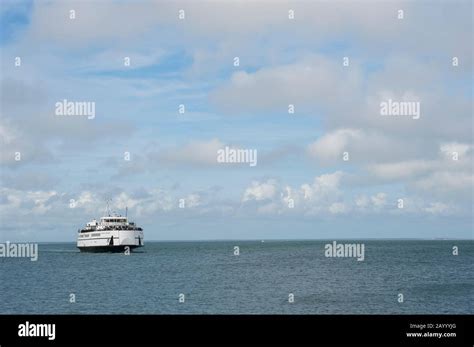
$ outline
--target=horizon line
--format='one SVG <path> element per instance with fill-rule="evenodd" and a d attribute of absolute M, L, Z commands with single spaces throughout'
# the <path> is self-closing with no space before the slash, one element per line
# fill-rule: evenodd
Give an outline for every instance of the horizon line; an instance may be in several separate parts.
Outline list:
<path fill-rule="evenodd" d="M 474 239 L 462 238 L 335 238 L 327 239 L 329 238 L 313 239 L 281 239 L 275 238 L 269 239 L 260 238 L 256 239 L 188 239 L 176 240 L 172 239 L 154 240 L 144 240 L 148 243 L 169 242 L 233 242 L 231 241 L 250 242 L 254 241 L 261 242 L 275 242 L 308 241 L 339 241 L 343 240 L 350 241 L 354 240 L 355 241 L 474 241 Z M 0 241 L 0 243 L 37 243 L 41 244 L 66 243 L 76 243 L 76 241 L 8 241 Z"/>

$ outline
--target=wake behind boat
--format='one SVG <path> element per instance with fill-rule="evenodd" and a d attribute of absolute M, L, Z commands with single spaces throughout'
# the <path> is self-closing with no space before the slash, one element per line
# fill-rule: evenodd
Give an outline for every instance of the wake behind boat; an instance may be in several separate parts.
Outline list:
<path fill-rule="evenodd" d="M 144 246 L 144 234 L 142 228 L 136 226 L 134 222 L 129 222 L 127 216 L 124 217 L 115 213 L 109 214 L 103 217 L 98 221 L 94 219 L 86 225 L 86 227 L 78 230 L 77 245 L 81 252 L 122 252 L 128 249 L 131 250 L 135 248 Z"/>

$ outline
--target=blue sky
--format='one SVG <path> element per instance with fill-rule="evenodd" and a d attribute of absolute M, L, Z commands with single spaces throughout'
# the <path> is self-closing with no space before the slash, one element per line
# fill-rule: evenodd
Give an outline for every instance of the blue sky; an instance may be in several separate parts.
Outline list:
<path fill-rule="evenodd" d="M 1 5 L 1 98 L 0 137 L 1 143 L 0 240 L 73 241 L 78 227 L 103 213 L 106 199 L 112 199 L 115 210 L 122 212 L 126 205 L 137 223 L 144 226 L 148 239 L 375 238 L 472 238 L 473 149 L 472 144 L 472 46 L 472 1 L 405 2 L 345 1 L 326 2 L 292 1 L 217 2 L 211 1 L 106 1 L 4 1 Z M 258 150 L 258 165 L 216 163 L 216 152 L 223 147 Z M 95 102 L 96 118 L 55 115 L 55 103 L 62 100 Z M 379 104 L 388 100 L 420 103 L 421 117 L 382 117 Z M 177 18 L 180 9 L 185 9 L 185 20 Z M 288 114 L 288 104 L 295 105 L 295 114 Z M 295 19 L 287 18 L 290 9 L 295 10 Z M 179 104 L 185 105 L 185 114 L 178 113 Z M 124 57 L 130 57 L 131 66 L 124 66 Z M 350 66 L 343 66 L 343 57 L 349 57 Z M 131 161 L 124 161 L 124 152 L 130 152 Z M 341 159 L 345 151 L 350 155 L 348 162 Z M 21 66 L 15 66 L 15 57 L 21 57 Z M 234 57 L 240 57 L 240 66 L 234 66 Z M 13 159 L 16 152 L 21 152 L 21 161 Z M 186 201 L 185 208 L 179 208 L 179 199 Z M 460 63 L 453 67 L 453 57 Z"/>

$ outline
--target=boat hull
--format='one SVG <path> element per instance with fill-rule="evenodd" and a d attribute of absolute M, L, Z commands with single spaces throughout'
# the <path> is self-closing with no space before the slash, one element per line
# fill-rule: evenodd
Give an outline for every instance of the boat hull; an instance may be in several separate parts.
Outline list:
<path fill-rule="evenodd" d="M 84 232 L 79 233 L 77 241 L 77 248 L 79 248 L 81 252 L 124 252 L 128 249 L 129 250 L 144 246 L 144 236 L 142 230 L 94 230 L 96 231 Z"/>
<path fill-rule="evenodd" d="M 126 249 L 131 251 L 142 246 L 127 246 L 119 245 L 115 246 L 111 245 L 113 246 L 91 246 L 77 247 L 81 252 L 98 253 L 125 253 Z"/>

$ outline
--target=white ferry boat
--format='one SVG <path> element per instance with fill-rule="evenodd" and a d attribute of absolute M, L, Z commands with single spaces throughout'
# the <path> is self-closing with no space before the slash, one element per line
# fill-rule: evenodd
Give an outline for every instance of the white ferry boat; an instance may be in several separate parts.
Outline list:
<path fill-rule="evenodd" d="M 84 228 L 78 230 L 77 247 L 83 252 L 124 252 L 127 248 L 131 250 L 135 248 L 144 246 L 144 236 L 143 229 L 136 226 L 134 222 L 129 222 L 127 216 L 124 217 L 115 213 L 108 213 L 108 216 L 103 217 L 98 221 L 94 219 L 88 223 Z"/>

